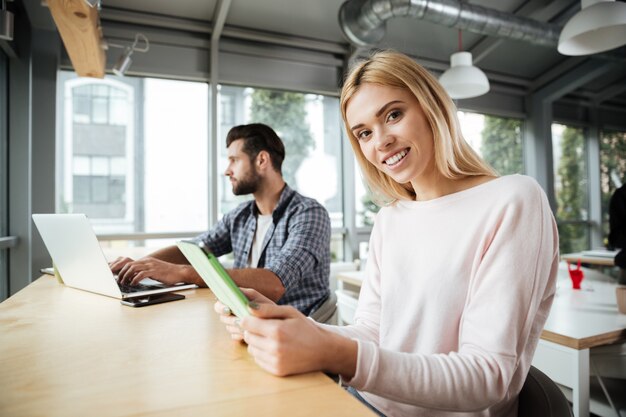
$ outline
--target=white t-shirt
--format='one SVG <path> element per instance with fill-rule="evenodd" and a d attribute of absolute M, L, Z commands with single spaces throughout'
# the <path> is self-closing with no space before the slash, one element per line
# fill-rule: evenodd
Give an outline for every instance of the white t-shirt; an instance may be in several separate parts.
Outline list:
<path fill-rule="evenodd" d="M 254 237 L 252 249 L 250 253 L 249 260 L 249 267 L 256 268 L 263 248 L 263 243 L 266 235 L 269 228 L 272 223 L 273 218 L 271 214 L 267 215 L 257 215 L 257 226 Z"/>

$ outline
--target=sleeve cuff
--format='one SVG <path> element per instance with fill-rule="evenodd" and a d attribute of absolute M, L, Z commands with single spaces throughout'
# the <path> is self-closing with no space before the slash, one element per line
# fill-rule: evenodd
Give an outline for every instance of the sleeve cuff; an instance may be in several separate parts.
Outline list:
<path fill-rule="evenodd" d="M 353 378 L 349 380 L 342 378 L 342 382 L 358 390 L 366 390 L 371 380 L 375 380 L 378 373 L 379 363 L 379 349 L 377 345 L 372 342 L 353 339 L 358 343 L 357 363 L 357 368 Z"/>

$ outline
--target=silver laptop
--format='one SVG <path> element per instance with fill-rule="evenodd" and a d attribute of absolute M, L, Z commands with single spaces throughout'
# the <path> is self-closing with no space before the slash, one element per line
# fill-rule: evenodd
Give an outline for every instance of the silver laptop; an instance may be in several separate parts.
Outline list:
<path fill-rule="evenodd" d="M 132 298 L 187 289 L 197 288 L 196 284 L 182 284 L 167 286 L 159 282 L 150 279 L 144 280 L 137 286 L 120 286 L 112 272 L 98 242 L 95 234 L 85 214 L 33 214 L 32 218 L 56 267 L 64 282 L 67 286 L 120 299 Z"/>

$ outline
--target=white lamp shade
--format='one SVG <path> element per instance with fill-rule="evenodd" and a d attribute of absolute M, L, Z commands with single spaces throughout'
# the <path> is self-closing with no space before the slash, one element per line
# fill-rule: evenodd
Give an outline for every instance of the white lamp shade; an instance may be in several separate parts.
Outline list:
<path fill-rule="evenodd" d="M 582 0 L 582 10 L 572 17 L 566 24 L 561 32 L 558 45 L 558 50 L 561 54 L 573 56 L 586 55 L 597 53 L 613 49 L 626 44 L 626 3 L 618 2 L 611 0 Z"/>
<path fill-rule="evenodd" d="M 488 92 L 490 87 L 489 82 L 485 74 L 478 68 L 472 65 L 472 55 L 468 52 L 458 52 L 451 55 L 451 68 L 444 72 L 439 79 L 439 80 L 452 99 L 461 99 L 475 97 L 482 95 Z"/>

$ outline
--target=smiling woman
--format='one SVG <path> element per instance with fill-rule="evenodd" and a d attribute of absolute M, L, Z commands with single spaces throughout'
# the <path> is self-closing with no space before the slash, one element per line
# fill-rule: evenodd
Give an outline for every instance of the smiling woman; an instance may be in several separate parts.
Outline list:
<path fill-rule="evenodd" d="M 518 175 L 498 177 L 461 137 L 453 103 L 435 79 L 409 58 L 396 52 L 380 52 L 353 67 L 343 87 L 340 103 L 348 136 L 370 186 L 391 201 L 377 213 L 370 240 L 367 265 L 353 325 L 342 327 L 316 325 L 290 307 L 277 306 L 253 290 L 245 293 L 251 300 L 251 315 L 236 323 L 219 302 L 216 307 L 233 338 L 244 340 L 259 366 L 279 376 L 321 370 L 340 374 L 353 395 L 383 415 L 451 416 L 463 411 L 468 416 L 516 415 L 518 396 L 529 369 L 534 350 L 554 296 L 558 250 L 556 226 L 545 195 L 534 179 Z"/>

